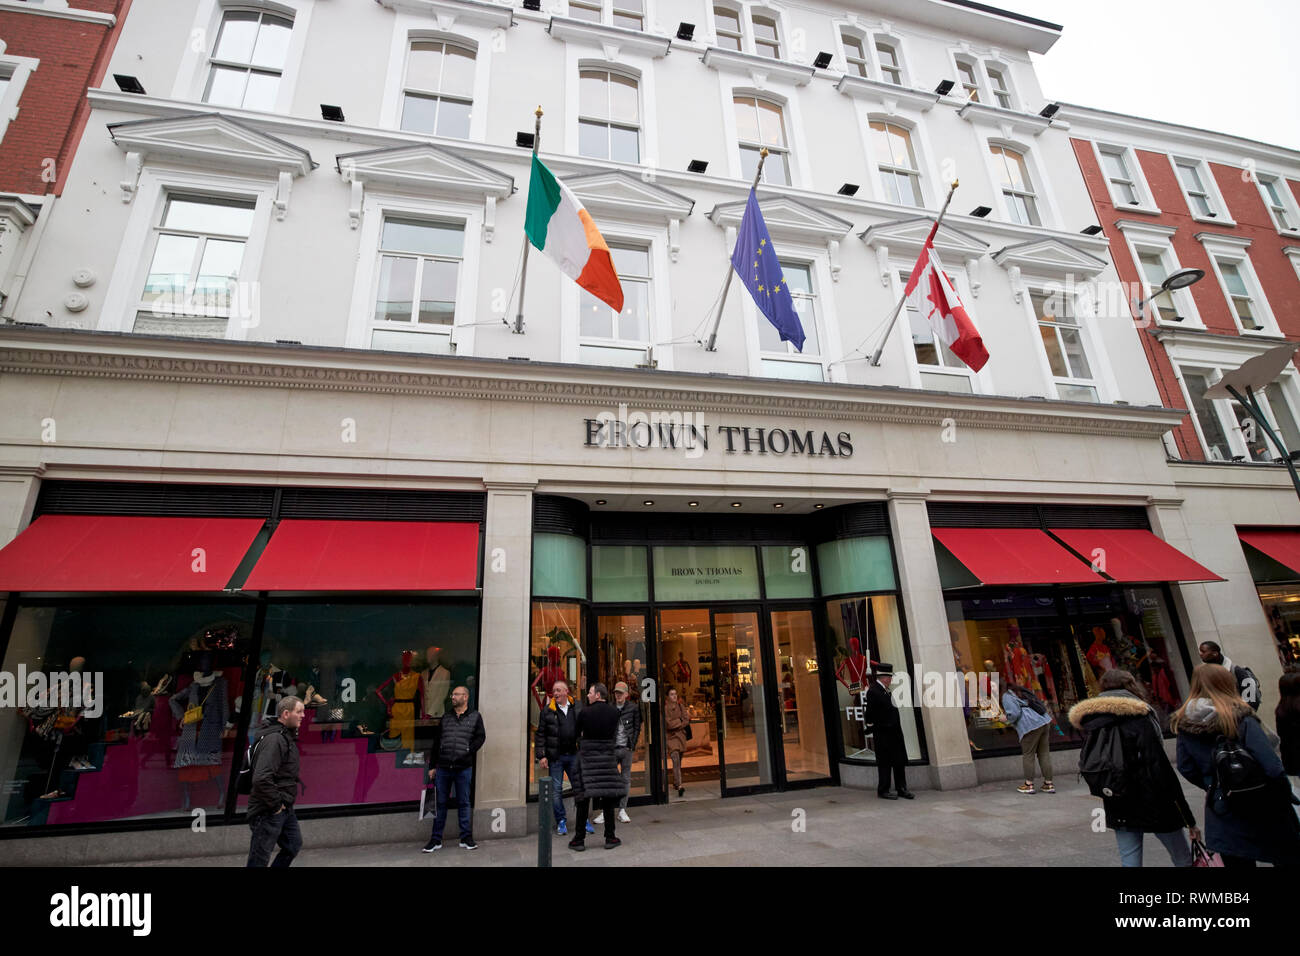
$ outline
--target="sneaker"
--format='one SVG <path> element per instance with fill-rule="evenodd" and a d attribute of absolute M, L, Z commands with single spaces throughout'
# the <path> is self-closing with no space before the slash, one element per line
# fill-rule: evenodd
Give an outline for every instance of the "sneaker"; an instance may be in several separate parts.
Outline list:
<path fill-rule="evenodd" d="M 585 841 L 580 838 L 576 837 L 568 843 L 568 847 L 572 850 L 579 852 L 585 851 Z"/>
<path fill-rule="evenodd" d="M 464 849 L 474 850 L 479 847 L 472 837 L 462 837 L 460 840 L 459 846 Z"/>
<path fill-rule="evenodd" d="M 626 823 L 630 823 L 630 818 L 627 813 L 625 809 L 620 809 L 618 812 L 618 818 L 619 822 Z"/>
<path fill-rule="evenodd" d="M 595 834 L 595 828 L 592 822 L 589 820 L 586 824 L 586 833 L 591 834 Z"/>
<path fill-rule="evenodd" d="M 442 847 L 442 841 L 439 839 L 431 838 L 425 846 L 423 847 L 422 852 L 431 853 L 441 849 Z"/>
<path fill-rule="evenodd" d="M 604 816 L 603 812 L 596 816 L 592 822 L 595 824 L 604 824 Z M 587 832 L 594 832 L 590 828 Z"/>
<path fill-rule="evenodd" d="M 607 850 L 616 848 L 621 845 L 622 842 L 619 838 L 615 837 L 606 840 L 603 847 Z"/>
<path fill-rule="evenodd" d="M 567 825 L 566 821 L 561 820 L 557 827 L 557 835 L 563 836 L 568 835 Z"/>
<path fill-rule="evenodd" d="M 1044 782 L 1044 783 L 1040 791 L 1046 794 L 1054 794 L 1057 792 L 1055 786 L 1050 782 Z"/>
<path fill-rule="evenodd" d="M 1035 789 L 1032 783 L 1026 783 L 1019 786 L 1017 789 L 1021 794 L 1031 795 L 1035 793 Z"/>

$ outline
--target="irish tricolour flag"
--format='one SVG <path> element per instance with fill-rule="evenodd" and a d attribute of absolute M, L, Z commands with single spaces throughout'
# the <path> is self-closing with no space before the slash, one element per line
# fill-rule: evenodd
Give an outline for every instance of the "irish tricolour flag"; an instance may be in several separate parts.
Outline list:
<path fill-rule="evenodd" d="M 623 310 L 624 296 L 612 263 L 608 247 L 590 215 L 569 189 L 534 155 L 527 204 L 525 231 L 531 243 L 554 261 L 563 273 L 573 279 L 583 288 L 619 312 Z"/>

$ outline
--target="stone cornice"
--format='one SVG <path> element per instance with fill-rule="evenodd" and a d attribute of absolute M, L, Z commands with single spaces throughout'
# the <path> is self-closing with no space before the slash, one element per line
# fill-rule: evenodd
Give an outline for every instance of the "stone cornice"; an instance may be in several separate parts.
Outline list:
<path fill-rule="evenodd" d="M 790 382 L 715 374 L 612 369 L 465 357 L 412 356 L 363 350 L 164 338 L 130 334 L 8 327 L 0 330 L 0 373 L 137 381 L 388 394 L 488 401 L 518 401 L 593 407 L 658 409 L 894 423 L 931 426 L 946 419 L 967 427 L 1153 439 L 1179 424 L 1186 413 L 1155 407 L 1114 406 L 1007 397 L 945 394 L 892 387 Z"/>
<path fill-rule="evenodd" d="M 0 0 L 0 12 L 15 12 L 83 22 L 111 28 L 116 25 L 117 17 L 112 14 L 74 8 L 37 5 L 11 0 Z"/>

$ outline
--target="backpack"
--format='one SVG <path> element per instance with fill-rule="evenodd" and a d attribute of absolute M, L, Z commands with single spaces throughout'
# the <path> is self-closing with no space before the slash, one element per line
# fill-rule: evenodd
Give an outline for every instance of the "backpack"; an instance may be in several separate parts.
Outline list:
<path fill-rule="evenodd" d="M 247 747 L 244 763 L 239 772 L 237 783 L 237 793 L 245 795 L 251 794 L 253 781 L 255 762 L 260 746 L 269 734 L 264 734 Z"/>
<path fill-rule="evenodd" d="M 1079 773 L 1087 784 L 1091 794 L 1104 798 L 1122 798 L 1128 793 L 1129 783 L 1121 732 L 1117 724 L 1112 723 L 1088 734 L 1082 749 L 1079 762 Z"/>
<path fill-rule="evenodd" d="M 1266 795 L 1270 781 L 1256 758 L 1238 740 L 1219 735 L 1212 754 L 1212 764 L 1216 789 L 1225 801 L 1229 811 L 1235 813 L 1252 812 L 1258 809 L 1260 798 Z"/>
<path fill-rule="evenodd" d="M 1024 697 L 1021 698 L 1022 702 L 1029 706 L 1035 712 L 1040 715 L 1046 716 L 1048 712 L 1045 702 L 1038 697 L 1031 691 L 1027 691 Z"/>

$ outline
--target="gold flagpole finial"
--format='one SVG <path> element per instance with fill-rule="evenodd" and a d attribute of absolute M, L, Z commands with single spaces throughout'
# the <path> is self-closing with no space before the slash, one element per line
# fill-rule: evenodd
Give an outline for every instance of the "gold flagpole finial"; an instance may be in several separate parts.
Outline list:
<path fill-rule="evenodd" d="M 535 114 L 538 119 L 542 118 L 543 110 L 540 104 L 536 109 Z"/>
<path fill-rule="evenodd" d="M 959 180 L 955 179 L 954 179 L 951 185 L 953 190 L 955 190 L 959 185 Z"/>
<path fill-rule="evenodd" d="M 760 157 L 765 158 L 770 155 L 768 149 L 765 147 L 760 149 Z"/>

